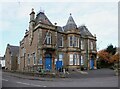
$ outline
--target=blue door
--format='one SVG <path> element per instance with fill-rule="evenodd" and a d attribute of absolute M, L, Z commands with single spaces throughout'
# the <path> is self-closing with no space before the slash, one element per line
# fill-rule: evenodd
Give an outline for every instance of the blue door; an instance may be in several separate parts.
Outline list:
<path fill-rule="evenodd" d="M 51 70 L 52 68 L 52 56 L 50 54 L 46 54 L 45 61 L 45 69 L 47 70 Z"/>
<path fill-rule="evenodd" d="M 63 64 L 62 66 L 62 61 L 56 61 L 56 68 L 58 71 L 61 67 L 62 69 Z"/>
<path fill-rule="evenodd" d="M 94 60 L 92 58 L 90 61 L 90 68 L 93 69 L 94 69 Z"/>

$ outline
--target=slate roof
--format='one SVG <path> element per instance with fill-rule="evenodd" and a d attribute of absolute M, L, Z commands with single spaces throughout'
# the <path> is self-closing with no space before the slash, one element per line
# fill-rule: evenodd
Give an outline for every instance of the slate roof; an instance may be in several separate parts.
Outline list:
<path fill-rule="evenodd" d="M 77 28 L 81 31 L 80 32 L 81 36 L 89 36 L 93 37 L 93 35 L 91 34 L 86 26 L 81 26 Z"/>
<path fill-rule="evenodd" d="M 63 27 L 57 26 L 57 31 L 61 32 L 65 32 L 64 31 Z"/>
<path fill-rule="evenodd" d="M 8 44 L 8 48 L 9 48 L 12 56 L 18 56 L 19 54 L 19 46 L 15 46 L 11 45 Z"/>
<path fill-rule="evenodd" d="M 4 57 L 0 57 L 0 60 L 4 60 Z"/>
<path fill-rule="evenodd" d="M 68 19 L 67 24 L 63 27 L 65 31 L 72 30 L 72 29 L 76 29 L 77 27 L 77 26 L 71 14 L 70 15 Z"/>
<path fill-rule="evenodd" d="M 36 16 L 35 23 L 36 21 L 36 24 L 40 22 L 41 22 L 45 24 L 52 25 L 52 24 L 45 14 L 43 13 L 45 12 L 39 12 Z"/>

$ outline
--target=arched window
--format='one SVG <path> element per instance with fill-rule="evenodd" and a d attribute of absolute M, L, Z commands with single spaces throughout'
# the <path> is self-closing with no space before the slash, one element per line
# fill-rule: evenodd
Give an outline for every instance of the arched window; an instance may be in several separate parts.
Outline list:
<path fill-rule="evenodd" d="M 45 55 L 46 58 L 51 58 L 53 56 L 49 53 L 48 53 L 46 54 Z"/>

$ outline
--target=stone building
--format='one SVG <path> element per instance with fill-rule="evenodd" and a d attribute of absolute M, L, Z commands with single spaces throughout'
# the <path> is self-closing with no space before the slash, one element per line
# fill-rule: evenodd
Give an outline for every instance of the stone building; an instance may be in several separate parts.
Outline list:
<path fill-rule="evenodd" d="M 5 69 L 8 70 L 17 70 L 18 68 L 18 62 L 19 50 L 19 46 L 15 46 L 8 44 L 6 48 L 5 57 Z"/>
<path fill-rule="evenodd" d="M 26 30 L 24 38 L 20 42 L 19 64 L 19 69 L 22 71 L 35 71 L 39 68 L 42 68 L 46 70 L 55 70 L 61 68 L 76 69 L 81 67 L 82 66 L 88 69 L 92 68 L 96 68 L 96 52 L 97 54 L 96 47 L 96 36 L 93 36 L 89 31 L 86 26 L 82 26 L 78 27 L 77 26 L 71 14 L 70 15 L 69 17 L 66 25 L 62 27 L 56 25 L 58 24 L 54 23 L 56 24 L 52 24 L 45 14 L 44 12 L 39 12 L 35 17 L 35 13 L 33 8 L 32 11 L 30 14 L 29 30 Z"/>

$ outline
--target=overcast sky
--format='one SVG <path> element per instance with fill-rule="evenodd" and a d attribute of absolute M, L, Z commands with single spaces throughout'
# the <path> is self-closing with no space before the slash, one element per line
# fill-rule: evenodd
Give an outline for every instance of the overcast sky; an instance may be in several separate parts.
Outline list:
<path fill-rule="evenodd" d="M 73 2 L 73 0 L 70 0 L 66 2 L 63 1 L 59 2 L 54 2 L 55 0 L 51 2 L 42 2 L 37 0 L 35 3 L 34 0 L 30 0 L 29 2 L 26 0 L 26 2 L 22 2 L 22 0 L 15 0 L 11 2 L 10 3 L 11 0 L 9 2 L 4 0 L 4 2 L 1 2 L 0 5 L 0 49 L 0 56 L 2 56 L 5 54 L 5 50 L 8 43 L 12 45 L 16 45 L 19 46 L 19 43 L 22 39 L 25 33 L 25 30 L 28 29 L 29 23 L 29 15 L 33 7 L 36 13 L 40 11 L 40 10 L 44 10 L 46 15 L 53 24 L 54 24 L 56 21 L 57 25 L 62 26 L 66 25 L 68 18 L 70 13 L 72 13 L 73 18 L 78 26 L 82 25 L 82 24 L 86 25 L 89 30 L 93 35 L 96 34 L 97 40 L 97 49 L 101 50 L 102 49 L 106 48 L 109 44 L 113 44 L 114 46 L 118 46 L 118 4 L 117 0 L 106 0 L 106 2 L 104 2 L 100 0 L 96 0 L 98 2 L 95 2 L 95 0 L 91 0 L 92 2 L 88 2 L 88 0 L 81 0 L 78 2 Z"/>

